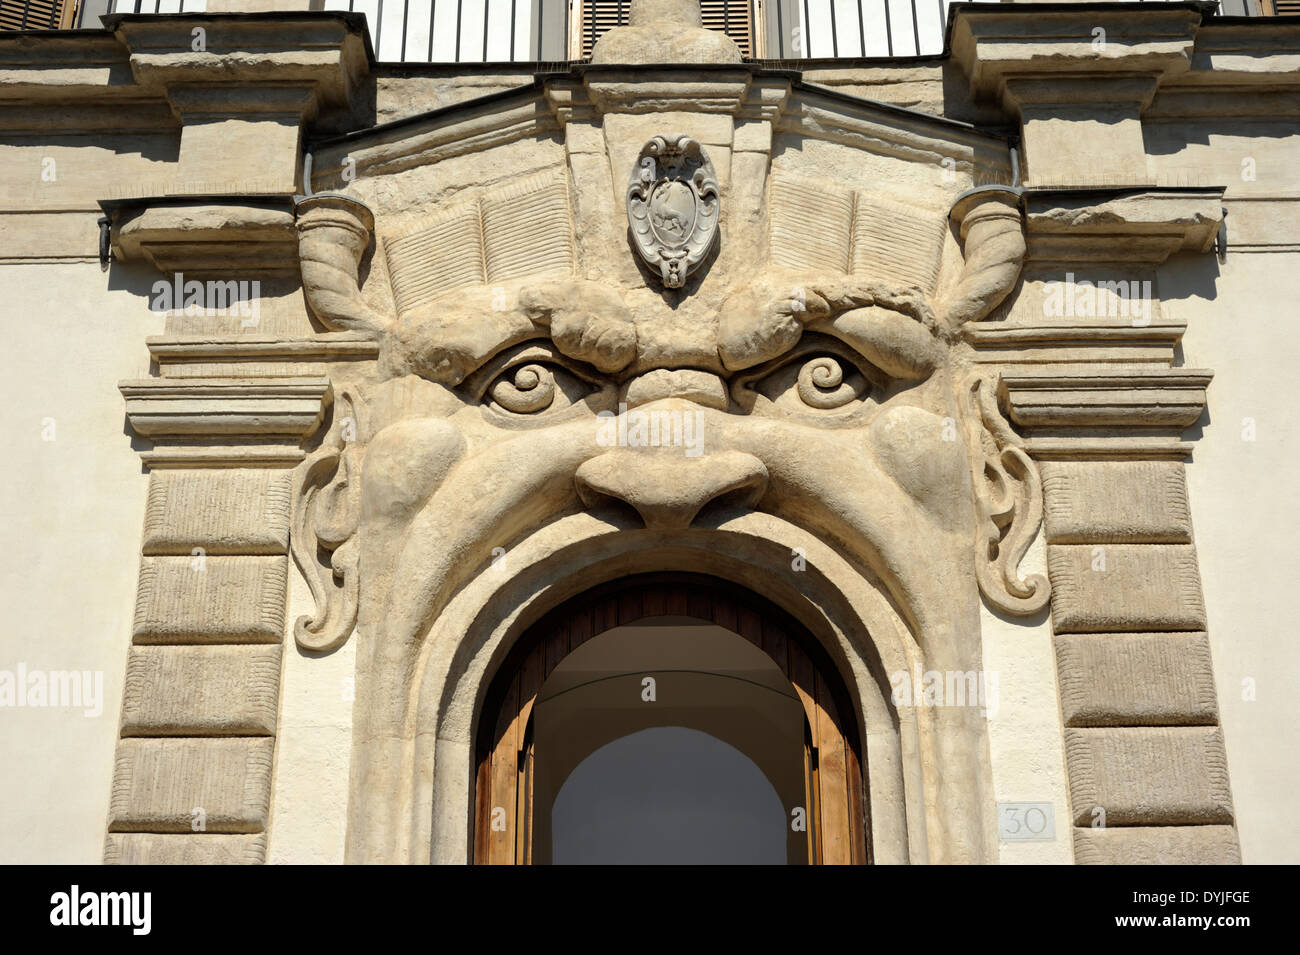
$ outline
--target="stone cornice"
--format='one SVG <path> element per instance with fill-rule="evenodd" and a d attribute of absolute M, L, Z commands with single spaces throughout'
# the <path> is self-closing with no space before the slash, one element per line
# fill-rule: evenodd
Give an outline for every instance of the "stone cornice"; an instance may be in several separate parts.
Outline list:
<path fill-rule="evenodd" d="M 1281 18 L 1214 18 L 1204 22 L 1197 34 L 1189 73 L 1180 80 L 1184 83 L 1209 83 L 1217 85 L 1259 86 L 1280 84 L 1300 88 L 1300 20 Z"/>
<path fill-rule="evenodd" d="M 1223 188 L 1186 189 L 1153 188 L 1130 190 L 1103 188 L 1075 189 L 1031 188 L 1024 191 L 1029 262 L 1079 264 L 1122 261 L 1133 265 L 1155 266 L 1179 251 L 1208 252 L 1213 246 L 1223 219 Z"/>
<path fill-rule="evenodd" d="M 1006 137 L 968 124 L 801 83 L 797 73 L 766 71 L 754 66 L 690 66 L 643 67 L 639 69 L 582 66 L 565 73 L 538 76 L 531 84 L 483 96 L 412 117 L 312 143 L 312 188 L 316 191 L 344 188 L 341 172 L 346 157 L 354 161 L 356 174 L 379 175 L 559 129 L 569 122 L 597 122 L 605 112 L 685 111 L 731 115 L 739 119 L 772 121 L 777 130 L 846 144 L 924 162 L 949 157 L 981 168 L 987 179 L 1010 181 L 1009 143 Z"/>
<path fill-rule="evenodd" d="M 962 123 L 939 119 L 919 112 L 877 103 L 825 89 L 798 84 L 777 124 L 778 130 L 815 139 L 828 140 L 917 161 L 932 161 L 937 158 L 951 157 L 984 167 L 987 180 L 1011 183 L 1011 174 L 1008 138 Z"/>
<path fill-rule="evenodd" d="M 1160 3 L 1107 2 L 1103 3 L 959 4 L 950 5 L 945 51 L 967 73 L 975 99 L 998 102 L 1013 116 L 1022 106 L 1018 96 L 1040 84 L 1039 99 L 1063 100 L 1062 87 L 1074 81 L 1068 100 L 1087 107 L 1123 91 L 1117 85 L 1106 91 L 1094 84 L 1103 76 L 1146 77 L 1158 87 L 1157 104 L 1165 90 L 1186 87 L 1200 90 L 1203 97 L 1190 107 L 1207 117 L 1224 112 L 1220 101 L 1246 91 L 1300 90 L 1300 23 L 1281 18 L 1230 18 L 1214 16 L 1215 4 L 1206 2 Z M 1145 110 L 1153 102 L 1149 90 L 1134 88 L 1131 102 Z M 1105 47 L 1094 47 L 1097 28 L 1104 30 Z M 1245 101 L 1228 108 L 1235 115 L 1249 108 Z"/>
<path fill-rule="evenodd" d="M 380 345 L 372 338 L 354 332 L 326 332 L 307 338 L 272 336 L 153 336 L 146 339 L 150 355 L 165 376 L 187 365 L 217 363 L 309 362 L 377 359 Z"/>
<path fill-rule="evenodd" d="M 349 106 L 374 60 L 364 16 L 350 13 L 306 12 L 299 13 L 146 15 L 113 14 L 102 17 L 107 29 L 0 34 L 0 104 L 14 104 L 0 109 L 0 129 L 22 132 L 36 129 L 27 112 L 34 103 L 59 104 L 58 113 L 46 113 L 42 130 L 60 129 L 75 133 L 102 126 L 112 130 L 118 105 L 136 110 L 121 132 L 174 130 L 181 111 L 170 99 L 173 86 L 240 86 L 253 90 L 297 86 L 307 93 L 306 114 Z M 205 51 L 194 51 L 194 29 L 204 29 Z M 259 97 L 249 96 L 234 108 L 261 108 Z M 95 110 L 102 111 L 102 122 L 96 120 Z"/>
<path fill-rule="evenodd" d="M 126 416 L 134 432 L 153 441 L 155 446 L 141 454 L 149 467 L 196 467 L 291 466 L 305 457 L 301 444 L 316 432 L 330 403 L 332 392 L 328 377 L 218 378 L 153 378 L 121 382 L 119 387 L 126 400 Z"/>
<path fill-rule="evenodd" d="M 243 278 L 296 275 L 298 271 L 298 252 L 292 200 L 289 196 L 249 199 L 237 196 L 196 196 L 179 200 L 174 197 L 145 197 L 102 204 L 112 223 L 111 240 L 115 259 L 125 262 L 146 261 L 163 273 L 183 272 L 197 278 L 230 274 Z"/>
<path fill-rule="evenodd" d="M 135 84 L 126 50 L 115 36 L 104 31 L 50 31 L 22 37 L 22 43 L 2 42 L 13 34 L 0 34 L 0 99 L 29 102 L 35 99 L 54 99 L 66 101 L 78 98 L 109 96 Z"/>
<path fill-rule="evenodd" d="M 373 58 L 363 19 L 353 15 L 293 15 L 206 14 L 186 16 L 115 14 L 102 18 L 128 52 L 130 67 L 140 87 L 168 90 L 175 85 L 238 84 L 257 87 L 296 84 L 309 88 L 316 96 L 311 108 L 346 108 Z M 194 51 L 194 30 L 203 30 L 204 49 Z"/>
<path fill-rule="evenodd" d="M 1213 374 L 1204 370 L 1160 367 L 1147 369 L 1099 370 L 1026 369 L 1002 374 L 999 386 L 999 399 L 1009 418 L 1025 436 L 1027 449 L 1039 460 L 1062 457 L 1182 457 L 1191 452 L 1191 445 L 1181 440 L 1182 433 L 1199 419 L 1206 405 L 1206 391 Z"/>
<path fill-rule="evenodd" d="M 1006 365 L 1085 364 L 1125 364 L 1150 363 L 1168 366 L 1174 359 L 1176 349 L 1186 329 L 1186 323 L 1163 322 L 1146 325 L 1025 325 L 990 322 L 969 324 L 963 328 L 962 337 L 973 349 L 975 362 Z"/>
<path fill-rule="evenodd" d="M 345 159 L 354 160 L 356 174 L 380 175 L 438 161 L 456 155 L 558 130 L 560 125 L 547 104 L 539 82 L 463 102 L 445 108 L 343 135 L 319 140 L 309 146 L 313 156 L 312 191 L 325 191 L 346 186 L 341 176 Z"/>
<path fill-rule="evenodd" d="M 1051 80 L 1067 73 L 1079 78 L 1120 74 L 1162 78 L 1189 70 L 1196 29 L 1202 21 L 1201 5 L 1164 3 L 1158 6 L 1130 4 L 1041 4 L 994 7 L 984 4 L 957 7 L 951 14 L 951 54 L 969 77 L 975 98 L 999 100 L 1012 112 L 1019 106 L 1007 83 L 1014 80 Z M 1098 47 L 1097 29 L 1103 30 L 1104 46 Z"/>

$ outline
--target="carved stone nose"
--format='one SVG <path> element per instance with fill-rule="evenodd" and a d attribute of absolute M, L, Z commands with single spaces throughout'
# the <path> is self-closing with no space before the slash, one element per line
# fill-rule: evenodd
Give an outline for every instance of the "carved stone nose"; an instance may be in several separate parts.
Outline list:
<path fill-rule="evenodd" d="M 740 504 L 752 507 L 763 497 L 768 483 L 768 470 L 758 458 L 740 451 L 722 451 L 691 458 L 679 452 L 667 453 L 617 448 L 583 463 L 574 474 L 579 498 L 586 506 L 593 507 L 612 499 L 632 505 L 650 529 L 678 529 L 688 527 L 705 505 L 726 495 L 736 495 Z"/>

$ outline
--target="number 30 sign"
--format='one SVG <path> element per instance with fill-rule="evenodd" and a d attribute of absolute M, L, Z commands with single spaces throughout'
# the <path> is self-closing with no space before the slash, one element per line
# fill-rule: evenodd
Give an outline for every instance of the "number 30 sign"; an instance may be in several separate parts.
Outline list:
<path fill-rule="evenodd" d="M 1049 802 L 1018 802 L 1014 803 L 998 803 L 997 807 L 1000 839 L 1007 841 L 1053 841 L 1056 835 L 1054 821 L 1053 804 Z"/>

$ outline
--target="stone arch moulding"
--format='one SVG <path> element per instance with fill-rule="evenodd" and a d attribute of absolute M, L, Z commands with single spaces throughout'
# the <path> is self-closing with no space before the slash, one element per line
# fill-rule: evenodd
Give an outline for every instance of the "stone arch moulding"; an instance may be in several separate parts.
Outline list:
<path fill-rule="evenodd" d="M 843 556 L 790 523 L 751 511 L 714 528 L 694 528 L 671 533 L 614 528 L 593 515 L 575 514 L 547 526 L 509 550 L 509 574 L 486 571 L 469 580 L 434 621 L 410 665 L 415 679 L 402 726 L 358 728 L 353 755 L 347 847 L 348 862 L 467 863 L 472 854 L 474 742 L 487 688 L 514 643 L 549 610 L 589 588 L 627 575 L 688 567 L 763 594 L 815 636 L 843 677 L 856 717 L 866 765 L 874 859 L 880 863 L 989 862 L 996 850 L 986 739 L 983 723 L 972 708 L 895 707 L 890 699 L 889 674 L 924 666 L 923 655 L 882 589 L 851 566 Z M 807 552 L 808 569 L 793 580 L 789 555 L 795 546 Z M 358 703 L 365 701 L 367 684 L 359 662 Z M 944 773 L 961 778 L 961 785 L 943 787 Z"/>

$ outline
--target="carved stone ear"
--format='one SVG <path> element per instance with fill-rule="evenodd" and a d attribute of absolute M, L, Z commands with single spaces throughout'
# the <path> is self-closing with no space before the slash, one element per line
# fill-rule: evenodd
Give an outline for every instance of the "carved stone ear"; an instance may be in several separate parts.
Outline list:
<path fill-rule="evenodd" d="M 1042 573 L 1020 578 L 1019 564 L 1038 531 L 1042 518 L 1043 494 L 1037 467 L 1025 451 L 1022 442 L 998 408 L 992 379 L 978 376 L 961 388 L 961 398 L 966 404 L 967 446 L 971 467 L 976 507 L 975 555 L 977 578 L 981 592 L 994 607 L 1011 615 L 1030 615 L 1043 609 L 1050 596 L 1050 583 Z"/>
<path fill-rule="evenodd" d="M 328 441 L 296 468 L 290 551 L 309 585 L 316 605 L 316 614 L 300 616 L 294 624 L 295 641 L 302 649 L 328 652 L 343 644 L 354 629 L 358 610 L 358 568 L 359 546 L 357 535 L 360 510 L 360 470 L 362 451 L 358 413 L 362 406 L 355 396 L 345 390 L 336 406 L 341 413 Z"/>

